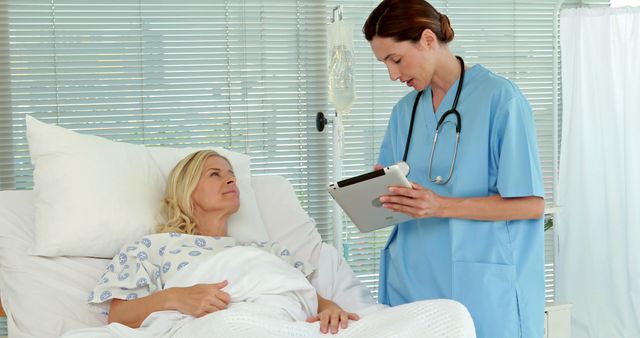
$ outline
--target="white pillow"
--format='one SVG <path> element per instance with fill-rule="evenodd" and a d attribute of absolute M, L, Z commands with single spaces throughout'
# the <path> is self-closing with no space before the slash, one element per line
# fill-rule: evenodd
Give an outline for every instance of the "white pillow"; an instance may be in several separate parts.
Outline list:
<path fill-rule="evenodd" d="M 111 258 L 126 242 L 154 232 L 158 217 L 158 213 L 168 174 L 178 161 L 198 149 L 194 148 L 172 148 L 150 147 L 111 141 L 100 137 L 80 134 L 60 127 L 46 124 L 27 115 L 26 120 L 28 141 L 34 170 L 34 201 L 36 212 L 35 242 L 29 253 L 44 256 L 83 256 Z M 241 241 L 268 240 L 252 190 L 248 156 L 220 148 L 210 147 L 229 159 L 236 173 L 240 197 L 240 210 L 229 219 L 229 234 Z"/>
<path fill-rule="evenodd" d="M 270 239 L 275 239 L 291 251 L 296 260 L 306 261 L 317 267 L 321 247 L 322 239 L 316 228 L 315 222 L 302 207 L 290 182 L 284 176 L 267 175 L 253 177 L 252 183 L 261 216 Z"/>

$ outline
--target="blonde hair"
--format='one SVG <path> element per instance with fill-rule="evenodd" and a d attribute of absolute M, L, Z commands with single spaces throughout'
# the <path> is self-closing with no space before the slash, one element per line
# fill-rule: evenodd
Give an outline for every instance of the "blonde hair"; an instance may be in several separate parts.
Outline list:
<path fill-rule="evenodd" d="M 162 200 L 161 213 L 164 221 L 157 226 L 158 233 L 164 233 L 171 232 L 189 234 L 197 234 L 197 224 L 193 212 L 193 205 L 191 196 L 198 184 L 205 162 L 208 158 L 213 156 L 221 158 L 231 164 L 227 158 L 212 150 L 201 150 L 188 155 L 175 166 L 168 177 L 165 194 Z"/>

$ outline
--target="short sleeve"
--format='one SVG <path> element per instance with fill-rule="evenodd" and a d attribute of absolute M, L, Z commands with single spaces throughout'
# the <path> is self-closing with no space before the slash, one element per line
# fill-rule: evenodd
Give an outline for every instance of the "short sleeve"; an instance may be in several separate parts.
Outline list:
<path fill-rule="evenodd" d="M 113 259 L 102 276 L 98 284 L 89 295 L 88 303 L 100 303 L 115 299 L 130 300 L 146 296 L 160 289 L 160 266 L 152 261 L 155 257 L 155 252 L 162 250 L 153 245 L 154 237 L 144 237 L 139 241 L 125 245 Z"/>
<path fill-rule="evenodd" d="M 492 145 L 491 150 L 492 158 L 491 179 L 494 180 L 499 194 L 504 198 L 535 196 L 544 197 L 544 190 L 532 111 L 524 96 L 518 95 L 500 105 L 495 116 L 494 126 L 492 134 Z"/>

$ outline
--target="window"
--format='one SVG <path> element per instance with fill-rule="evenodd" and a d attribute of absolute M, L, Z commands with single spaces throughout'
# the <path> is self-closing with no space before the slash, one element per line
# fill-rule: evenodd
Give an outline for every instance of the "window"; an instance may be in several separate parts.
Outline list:
<path fill-rule="evenodd" d="M 616 7 L 635 6 L 640 6 L 640 0 L 611 0 L 611 7 Z"/>
<path fill-rule="evenodd" d="M 555 0 L 529 1 L 512 1 L 434 0 L 429 3 L 449 16 L 456 36 L 450 46 L 453 52 L 463 56 L 467 64 L 482 64 L 491 70 L 512 80 L 519 86 L 527 97 L 533 109 L 537 132 L 540 157 L 543 172 L 547 207 L 551 209 L 553 199 L 554 157 L 553 128 L 553 77 L 560 74 L 554 74 L 552 49 Z M 376 60 L 361 32 L 361 28 L 369 13 L 380 2 L 376 0 L 353 0 L 349 1 L 328 1 L 330 8 L 342 4 L 344 8 L 344 19 L 355 23 L 354 36 L 356 67 L 356 100 L 349 116 L 344 122 L 345 142 L 343 176 L 348 177 L 370 170 L 377 160 L 379 148 L 392 107 L 407 91 L 407 87 L 390 81 L 385 66 Z M 346 219 L 345 224 L 345 254 L 350 261 L 354 270 L 369 287 L 377 294 L 379 255 L 391 229 L 386 229 L 367 234 L 360 234 Z M 546 301 L 554 301 L 553 234 L 552 230 L 545 233 L 545 259 Z M 566 5 L 576 5 L 571 0 Z"/>
<path fill-rule="evenodd" d="M 0 76 L 0 179 L 3 188 L 29 189 L 32 185 L 31 168 L 25 136 L 24 115 L 30 114 L 39 119 L 84 133 L 98 135 L 114 140 L 156 146 L 221 146 L 251 155 L 253 174 L 278 174 L 286 176 L 297 190 L 303 205 L 316 220 L 321 233 L 330 239 L 328 210 L 331 201 L 324 188 L 329 178 L 327 139 L 316 131 L 313 118 L 316 112 L 327 110 L 325 49 L 326 5 L 323 1 L 224 1 L 188 0 L 177 2 L 160 0 L 116 1 L 41 0 L 26 1 L 2 0 L 0 4 L 0 42 L 3 46 L 0 56 L 3 65 Z"/>
<path fill-rule="evenodd" d="M 345 124 L 343 176 L 348 177 L 370 170 L 376 159 L 392 106 L 410 89 L 390 81 L 384 65 L 376 61 L 360 31 L 363 22 L 379 0 L 273 0 L 185 0 L 180 3 L 163 0 L 119 0 L 86 2 L 77 0 L 0 0 L 0 63 L 9 67 L 0 67 L 0 189 L 29 189 L 32 183 L 24 123 L 25 114 L 72 129 L 121 141 L 157 146 L 218 145 L 251 155 L 253 175 L 276 174 L 285 176 L 292 182 L 304 207 L 315 220 L 325 241 L 331 238 L 331 201 L 324 188 L 331 180 L 331 136 L 315 131 L 314 113 L 330 109 L 327 103 L 326 27 L 335 5 L 344 5 L 344 19 L 354 24 L 356 100 Z M 552 205 L 554 168 L 552 100 L 553 59 L 552 46 L 555 0 L 520 1 L 433 0 L 432 4 L 450 17 L 456 36 L 450 47 L 470 64 L 480 63 L 518 83 L 528 98 L 534 110 L 548 206 Z M 359 278 L 377 295 L 379 251 L 387 240 L 389 229 L 361 235 L 345 218 L 345 254 Z M 547 300 L 553 300 L 553 262 L 547 261 Z M 546 251 L 549 260 L 553 258 L 553 236 L 548 232 Z"/>

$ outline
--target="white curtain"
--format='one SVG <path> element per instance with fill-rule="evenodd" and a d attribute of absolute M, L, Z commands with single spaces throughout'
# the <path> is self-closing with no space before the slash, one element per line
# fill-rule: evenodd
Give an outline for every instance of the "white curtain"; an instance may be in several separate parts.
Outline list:
<path fill-rule="evenodd" d="M 572 337 L 577 338 L 635 338 L 640 337 L 640 141 L 640 8 L 601 9 L 572 9 L 561 12 L 561 32 L 563 117 L 559 185 L 559 203 L 561 207 L 557 221 L 559 243 L 557 261 L 557 302 L 572 304 Z"/>

